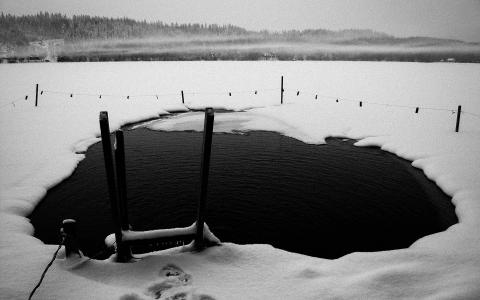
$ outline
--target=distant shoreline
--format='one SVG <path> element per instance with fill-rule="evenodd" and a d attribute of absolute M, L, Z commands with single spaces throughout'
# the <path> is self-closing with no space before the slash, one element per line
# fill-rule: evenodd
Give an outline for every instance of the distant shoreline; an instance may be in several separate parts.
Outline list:
<path fill-rule="evenodd" d="M 231 50 L 225 51 L 173 51 L 151 52 L 133 52 L 129 53 L 121 52 L 100 52 L 96 51 L 60 54 L 54 59 L 50 59 L 38 56 L 15 56 L 3 58 L 2 63 L 54 62 L 97 62 L 120 61 L 378 61 L 401 62 L 435 62 L 458 63 L 480 63 L 480 52 L 454 52 L 448 51 L 426 52 L 318 52 L 302 53 L 281 51 L 283 52 L 265 52 L 254 50 L 249 51 Z"/>

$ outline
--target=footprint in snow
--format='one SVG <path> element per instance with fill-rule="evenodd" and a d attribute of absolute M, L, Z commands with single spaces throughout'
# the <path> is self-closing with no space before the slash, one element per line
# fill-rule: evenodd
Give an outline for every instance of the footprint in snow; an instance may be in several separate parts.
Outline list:
<path fill-rule="evenodd" d="M 169 300 L 216 300 L 212 297 L 207 295 L 198 295 L 194 293 L 194 289 L 192 286 L 192 276 L 177 266 L 172 264 L 169 264 L 162 268 L 159 274 L 161 280 L 151 285 L 145 290 L 144 294 L 154 299 Z M 120 298 L 120 300 L 145 300 L 136 294 L 129 294 Z"/>

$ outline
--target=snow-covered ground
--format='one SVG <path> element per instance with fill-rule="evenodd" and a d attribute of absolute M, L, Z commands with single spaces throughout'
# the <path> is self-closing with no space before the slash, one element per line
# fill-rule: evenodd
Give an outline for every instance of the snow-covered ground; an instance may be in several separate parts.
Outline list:
<path fill-rule="evenodd" d="M 33 299 L 150 299 L 160 295 L 161 299 L 319 299 L 327 298 L 378 299 L 402 298 L 461 299 L 480 299 L 480 122 L 480 99 L 480 64 L 445 64 L 350 62 L 167 62 L 160 63 L 128 62 L 124 63 L 96 63 L 0 65 L 0 295 L 0 299 L 26 299 L 57 246 L 44 244 L 32 236 L 34 229 L 26 217 L 50 188 L 71 174 L 84 155 L 75 153 L 99 140 L 98 112 L 108 110 L 112 131 L 126 123 L 155 117 L 168 111 L 186 109 L 181 104 L 180 90 L 184 90 L 186 106 L 190 108 L 214 107 L 248 111 L 217 118 L 216 128 L 248 130 L 273 130 L 309 143 L 322 143 L 327 136 L 342 136 L 359 139 L 358 146 L 376 145 L 410 160 L 453 198 L 459 222 L 446 231 L 422 238 L 407 249 L 369 253 L 354 253 L 335 260 L 320 259 L 287 252 L 265 245 L 238 245 L 227 243 L 200 253 L 186 252 L 179 248 L 147 255 L 135 262 L 126 264 L 92 260 L 73 266 L 60 255 Z M 201 118 L 189 115 L 156 124 L 161 129 L 193 129 L 201 124 Z M 463 109 L 460 133 L 455 133 L 455 110 L 460 103 Z M 285 75 L 285 105 L 279 105 L 280 75 Z M 34 83 L 40 84 L 39 107 L 34 107 Z M 421 106 L 417 115 L 411 107 Z"/>

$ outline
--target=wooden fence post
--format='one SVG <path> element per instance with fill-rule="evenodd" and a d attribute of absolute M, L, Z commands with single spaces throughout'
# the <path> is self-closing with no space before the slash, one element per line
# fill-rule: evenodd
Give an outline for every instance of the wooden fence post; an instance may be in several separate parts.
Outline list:
<path fill-rule="evenodd" d="M 281 104 L 283 104 L 284 92 L 284 85 L 283 76 L 281 76 Z"/>
<path fill-rule="evenodd" d="M 196 232 L 194 245 L 197 250 L 202 250 L 205 246 L 203 231 L 204 229 L 205 216 L 207 195 L 208 181 L 209 170 L 212 140 L 214 119 L 214 110 L 211 108 L 206 108 L 205 114 L 204 129 L 203 147 L 202 151 L 201 172 L 201 189 L 198 208 L 196 227 Z"/>
<path fill-rule="evenodd" d="M 461 113 L 461 105 L 459 105 L 457 111 L 456 127 L 455 131 L 458 132 L 459 132 L 460 123 Z"/>
<path fill-rule="evenodd" d="M 74 255 L 79 257 L 83 256 L 79 248 L 78 243 L 76 237 L 76 221 L 72 219 L 66 219 L 62 221 L 62 224 L 61 233 L 63 237 L 64 238 L 63 243 L 65 247 L 65 253 L 67 258 L 69 258 L 73 256 Z"/>
<path fill-rule="evenodd" d="M 118 192 L 115 180 L 115 173 L 112 154 L 112 150 L 110 138 L 110 132 L 108 118 L 108 113 L 105 111 L 101 111 L 99 117 L 103 150 L 107 179 L 108 189 L 111 207 L 112 216 L 114 224 L 115 235 L 117 255 L 117 261 L 122 262 L 130 260 L 131 256 L 127 248 L 122 242 L 122 229 L 119 210 L 118 196 Z"/>
<path fill-rule="evenodd" d="M 39 86 L 40 85 L 36 84 L 36 94 L 35 103 L 35 107 L 39 106 L 38 105 L 38 94 Z"/>

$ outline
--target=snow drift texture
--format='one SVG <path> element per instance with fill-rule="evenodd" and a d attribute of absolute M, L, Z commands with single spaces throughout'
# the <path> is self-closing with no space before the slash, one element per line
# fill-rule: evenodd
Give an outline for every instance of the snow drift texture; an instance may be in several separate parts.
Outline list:
<path fill-rule="evenodd" d="M 180 90 L 185 90 L 186 107 L 192 108 L 213 107 L 247 111 L 216 118 L 216 130 L 273 130 L 309 143 L 323 143 L 327 136 L 342 136 L 358 139 L 357 146 L 377 146 L 410 160 L 453 198 L 459 223 L 442 232 L 422 238 L 406 249 L 371 253 L 353 253 L 335 260 L 320 259 L 286 252 L 267 245 L 238 245 L 227 243 L 200 253 L 185 252 L 180 248 L 146 255 L 136 262 L 127 264 L 92 260 L 72 266 L 60 255 L 37 292 L 36 299 L 319 299 L 337 298 L 368 299 L 414 298 L 449 299 L 476 299 L 480 297 L 480 127 L 480 118 L 471 114 L 463 114 L 460 133 L 454 133 L 457 104 L 462 104 L 465 112 L 480 113 L 480 66 L 472 64 L 440 64 L 349 62 L 313 62 L 235 63 L 174 62 L 170 63 L 111 63 L 0 65 L 0 249 L 0 299 L 26 299 L 55 249 L 55 245 L 46 245 L 32 236 L 34 229 L 26 217 L 51 187 L 70 175 L 85 155 L 80 153 L 99 139 L 98 112 L 108 110 L 112 131 L 126 123 L 156 117 L 169 111 L 186 109 L 181 103 Z M 149 125 L 153 128 L 165 130 L 195 129 L 202 121 L 194 114 Z M 280 75 L 285 75 L 285 105 L 279 105 Z M 35 82 L 43 92 L 35 109 L 33 102 Z M 381 106 L 373 103 L 422 107 L 417 115 L 410 107 Z M 447 110 L 426 110 L 430 106 Z M 370 102 L 358 107 L 361 100 Z M 341 99 L 337 102 L 330 95 Z"/>

